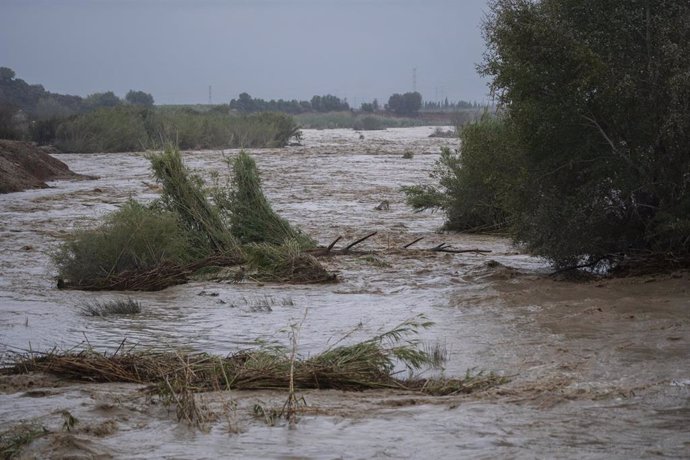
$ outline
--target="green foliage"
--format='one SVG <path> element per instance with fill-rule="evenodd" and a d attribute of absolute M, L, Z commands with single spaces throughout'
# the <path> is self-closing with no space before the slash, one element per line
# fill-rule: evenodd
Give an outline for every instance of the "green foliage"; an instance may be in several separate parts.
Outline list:
<path fill-rule="evenodd" d="M 18 140 L 22 138 L 22 133 L 16 122 L 15 117 L 18 111 L 16 107 L 9 105 L 0 105 L 0 139 Z"/>
<path fill-rule="evenodd" d="M 303 242 L 295 240 L 286 240 L 282 244 L 258 243 L 251 244 L 245 247 L 246 263 L 252 272 L 251 277 L 260 281 L 277 282 L 310 283 L 332 281 L 336 279 L 312 256 L 303 251 Z"/>
<path fill-rule="evenodd" d="M 229 228 L 221 217 L 219 210 L 209 202 L 203 188 L 203 183 L 200 178 L 191 174 L 183 164 L 179 151 L 169 147 L 164 152 L 150 155 L 149 158 L 154 176 L 163 187 L 163 192 L 160 201 L 164 209 L 178 216 L 180 222 L 192 238 L 195 246 L 204 256 L 214 252 L 222 253 L 236 251 L 237 243 L 231 235 Z"/>
<path fill-rule="evenodd" d="M 362 103 L 360 107 L 360 110 L 363 112 L 372 113 L 375 111 L 373 103 Z"/>
<path fill-rule="evenodd" d="M 492 87 L 506 107 L 515 138 L 521 147 L 521 187 L 513 204 L 515 237 L 535 253 L 551 259 L 558 266 L 574 265 L 584 258 L 596 260 L 608 254 L 653 251 L 690 252 L 688 233 L 690 209 L 690 109 L 690 3 L 667 0 L 654 0 L 647 2 L 602 2 L 595 0 L 496 0 L 485 28 L 489 52 L 481 71 L 493 79 Z"/>
<path fill-rule="evenodd" d="M 75 232 L 67 239 L 53 256 L 54 261 L 58 269 L 59 278 L 78 285 L 83 284 L 87 281 L 101 279 L 127 271 L 140 271 L 155 267 L 165 262 L 179 263 L 190 260 L 198 251 L 190 245 L 190 239 L 174 213 L 147 208 L 133 201 L 129 201 L 119 210 L 107 216 L 102 224 L 92 229 L 82 229 Z"/>
<path fill-rule="evenodd" d="M 154 176 L 163 188 L 161 198 L 148 207 L 132 201 L 107 217 L 104 223 L 95 228 L 76 231 L 66 240 L 53 256 L 59 275 L 59 286 L 86 289 L 157 290 L 186 281 L 190 273 L 213 266 L 218 267 L 248 263 L 255 272 L 255 279 L 289 282 L 327 282 L 336 279 L 313 258 L 302 250 L 316 246 L 313 240 L 292 227 L 272 210 L 261 189 L 258 170 L 252 158 L 242 152 L 233 162 L 228 162 L 234 173 L 229 186 L 206 189 L 201 178 L 191 173 L 184 165 L 178 150 L 169 147 L 163 152 L 149 155 Z M 87 310 L 94 313 L 110 312 L 111 306 L 97 305 Z"/>
<path fill-rule="evenodd" d="M 146 128 L 146 120 L 150 118 L 152 113 L 147 110 L 134 107 L 121 106 L 113 108 L 102 108 L 89 113 L 73 117 L 60 123 L 55 131 L 55 146 L 62 151 L 79 153 L 102 152 L 116 152 L 141 151 L 150 145 L 151 140 Z"/>
<path fill-rule="evenodd" d="M 400 94 L 396 93 L 390 96 L 388 103 L 386 106 L 386 110 L 393 112 L 399 115 L 412 116 L 417 115 L 422 105 L 422 97 L 420 93 L 416 92 L 406 92 L 408 93 Z"/>
<path fill-rule="evenodd" d="M 129 105 L 103 109 L 73 117 L 61 122 L 56 130 L 55 144 L 61 150 L 75 153 L 138 151 L 150 148 L 161 148 L 168 143 L 172 143 L 183 149 L 282 147 L 288 144 L 291 138 L 300 138 L 301 134 L 298 127 L 292 118 L 284 114 L 262 113 L 245 116 L 234 116 L 216 111 L 200 112 L 189 108 L 163 109 L 148 108 L 138 105 Z"/>
<path fill-rule="evenodd" d="M 317 112 L 329 112 L 346 111 L 350 110 L 349 104 L 345 101 L 333 95 L 327 95 L 319 96 L 317 95 L 313 96 L 310 102 L 312 109 Z"/>
<path fill-rule="evenodd" d="M 287 100 L 280 99 L 267 101 L 259 98 L 252 98 L 248 93 L 244 92 L 238 96 L 238 99 L 234 99 L 230 101 L 229 108 L 246 114 L 260 112 L 279 112 L 293 114 L 301 113 L 313 110 L 309 101 Z"/>
<path fill-rule="evenodd" d="M 255 161 L 247 153 L 241 152 L 231 163 L 233 174 L 231 186 L 224 190 L 216 188 L 215 200 L 227 215 L 230 223 L 231 232 L 242 244 L 255 243 L 267 243 L 280 245 L 289 240 L 294 241 L 302 248 L 314 247 L 315 243 L 311 238 L 297 230 L 293 229 L 287 221 L 276 214 L 271 207 L 262 190 L 259 174 Z"/>
<path fill-rule="evenodd" d="M 468 125 L 461 133 L 461 152 L 443 148 L 432 175 L 438 185 L 423 185 L 404 187 L 408 204 L 417 211 L 429 209 L 442 209 L 446 214 L 445 229 L 472 232 L 481 232 L 501 230 L 506 228 L 510 217 L 514 194 L 518 193 L 518 186 L 521 175 L 519 148 L 512 139 L 513 135 L 510 127 L 504 119 L 485 116 L 477 123 Z"/>
<path fill-rule="evenodd" d="M 151 107 L 154 105 L 154 99 L 152 95 L 143 91 L 139 91 L 129 90 L 125 97 L 126 102 L 130 104 Z"/>
<path fill-rule="evenodd" d="M 89 108 L 93 109 L 111 107 L 115 107 L 123 103 L 112 91 L 108 91 L 101 93 L 95 93 L 87 96 L 84 102 Z"/>
<path fill-rule="evenodd" d="M 376 122 L 370 121 L 367 123 L 375 123 L 380 126 L 380 129 L 401 127 L 422 126 L 434 123 L 416 118 L 399 117 L 381 113 L 372 115 L 366 114 L 358 114 L 348 111 L 346 112 L 312 113 L 305 113 L 295 116 L 295 120 L 303 127 L 309 129 L 331 129 L 342 128 L 357 129 L 362 127 L 364 118 L 372 118 L 377 120 Z"/>
<path fill-rule="evenodd" d="M 10 81 L 14 79 L 16 75 L 14 71 L 10 68 L 4 67 L 0 67 L 0 81 Z"/>

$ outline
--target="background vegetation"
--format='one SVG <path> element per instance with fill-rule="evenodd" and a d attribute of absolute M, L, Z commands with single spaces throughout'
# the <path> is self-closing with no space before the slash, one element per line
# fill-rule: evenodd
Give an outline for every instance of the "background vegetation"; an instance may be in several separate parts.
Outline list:
<path fill-rule="evenodd" d="M 300 139 L 300 131 L 292 118 L 284 114 L 272 113 L 262 113 L 243 116 L 238 116 L 209 111 L 203 113 L 190 109 L 154 109 L 141 106 L 120 106 L 107 109 L 102 109 L 72 117 L 56 124 L 53 142 L 58 149 L 70 152 L 104 152 L 139 151 L 151 148 L 159 148 L 170 141 L 183 149 L 275 147 L 284 147 L 293 138 Z"/>

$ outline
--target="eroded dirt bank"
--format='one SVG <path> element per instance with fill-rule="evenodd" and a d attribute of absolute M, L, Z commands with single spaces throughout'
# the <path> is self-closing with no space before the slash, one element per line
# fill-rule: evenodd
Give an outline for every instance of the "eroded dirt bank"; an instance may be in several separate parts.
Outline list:
<path fill-rule="evenodd" d="M 362 339 L 422 312 L 436 325 L 422 334 L 426 342 L 443 344 L 449 353 L 446 375 L 463 375 L 468 368 L 492 370 L 511 377 L 511 383 L 484 393 L 437 398 L 384 391 L 356 393 L 310 391 L 301 393 L 308 405 L 293 431 L 279 421 L 275 427 L 253 410 L 257 404 L 268 410 L 282 407 L 286 397 L 282 392 L 210 393 L 201 398 L 216 416 L 204 432 L 178 424 L 172 411 L 134 385 L 71 384 L 40 375 L 5 377 L 0 382 L 0 422 L 5 426 L 33 420 L 52 431 L 29 446 L 27 457 L 86 456 L 128 458 L 403 458 L 456 457 L 629 458 L 690 456 L 690 390 L 690 276 L 683 274 L 574 284 L 550 280 L 543 262 L 522 254 L 501 238 L 433 233 L 443 220 L 441 215 L 414 214 L 405 206 L 399 188 L 427 177 L 440 146 L 454 141 L 427 138 L 434 128 L 410 128 L 359 135 L 348 130 L 306 131 L 304 147 L 254 151 L 267 193 L 277 211 L 326 244 L 339 235 L 350 241 L 371 231 L 380 232 L 361 248 L 378 251 L 370 257 L 339 257 L 328 262 L 343 280 L 338 285 L 294 286 L 196 282 L 155 293 L 132 293 L 142 304 L 143 313 L 129 317 L 90 318 L 79 314 L 80 305 L 91 299 L 113 298 L 118 294 L 57 291 L 47 253 L 72 226 L 87 225 L 129 198 L 154 199 L 157 192 L 149 177 L 146 160 L 139 154 L 58 155 L 76 172 L 103 176 L 96 181 L 51 183 L 55 188 L 0 196 L 0 321 L 0 351 L 66 348 L 87 340 L 94 348 L 115 350 L 124 339 L 141 347 L 180 347 L 223 354 L 253 345 L 257 339 L 287 345 L 286 326 L 307 314 L 300 336 L 300 354 L 314 353 L 356 328 L 351 340 Z M 183 158 L 204 173 L 226 168 L 218 152 L 189 152 Z M 462 248 L 490 249 L 491 254 L 440 254 L 421 250 L 443 242 Z M 63 430 L 66 410 L 80 421 L 70 433 Z M 421 235 L 424 239 L 410 250 L 398 249 Z M 383 199 L 391 203 L 388 212 L 374 209 Z M 417 153 L 411 160 L 400 157 L 406 149 Z"/>
<path fill-rule="evenodd" d="M 45 181 L 58 180 L 83 179 L 84 177 L 70 171 L 66 164 L 49 154 L 57 152 L 45 147 L 40 147 L 27 142 L 4 140 L 0 139 L 0 194 L 38 188 L 44 188 L 48 186 Z"/>

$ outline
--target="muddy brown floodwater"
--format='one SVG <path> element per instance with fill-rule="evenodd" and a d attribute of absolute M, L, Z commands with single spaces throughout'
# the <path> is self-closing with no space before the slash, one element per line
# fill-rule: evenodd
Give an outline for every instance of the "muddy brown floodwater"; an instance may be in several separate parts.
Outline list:
<path fill-rule="evenodd" d="M 434 128 L 422 127 L 359 134 L 348 130 L 305 131 L 303 146 L 276 150 L 252 150 L 261 171 L 265 190 L 277 211 L 325 244 L 339 235 L 350 241 L 369 232 L 380 232 L 361 247 L 379 251 L 375 257 L 340 257 L 328 263 L 342 281 L 336 285 L 298 286 L 195 282 L 154 293 L 128 293 L 142 304 L 143 312 L 137 316 L 97 318 L 80 315 L 80 306 L 90 300 L 118 297 L 122 294 L 56 290 L 49 253 L 74 226 L 92 224 L 130 198 L 153 200 L 157 195 L 142 154 L 58 155 L 74 172 L 102 177 L 92 181 L 51 183 L 53 188 L 0 195 L 0 353 L 70 347 L 87 342 L 98 350 L 115 350 L 124 339 L 140 347 L 179 348 L 225 354 L 265 341 L 287 345 L 286 327 L 305 316 L 298 351 L 304 355 L 322 350 L 332 341 L 357 328 L 350 340 L 365 338 L 421 313 L 436 324 L 421 335 L 424 341 L 441 344 L 449 351 L 445 375 L 458 376 L 473 368 L 510 375 L 510 383 L 484 393 L 440 398 L 380 391 L 361 392 L 309 391 L 300 393 L 308 405 L 294 430 L 280 423 L 273 427 L 252 416 L 252 406 L 281 407 L 286 396 L 279 392 L 208 393 L 200 397 L 220 417 L 202 431 L 178 424 L 172 411 L 143 394 L 140 386 L 121 384 L 66 384 L 42 375 L 5 377 L 0 380 L 0 422 L 5 428 L 24 420 L 40 423 L 53 433 L 32 443 L 23 454 L 28 458 L 585 458 L 690 458 L 690 278 L 687 273 L 574 284 L 547 278 L 548 268 L 542 261 L 525 255 L 502 238 L 436 233 L 442 215 L 410 212 L 399 187 L 427 180 L 441 145 L 455 146 L 453 140 L 427 138 Z M 203 174 L 226 170 L 220 151 L 185 152 L 184 160 Z M 414 247 L 428 248 L 445 241 L 457 248 L 477 248 L 493 251 L 485 255 L 392 250 L 423 235 L 424 239 Z M 61 431 L 65 409 L 80 421 L 73 432 Z M 383 199 L 390 203 L 390 210 L 374 210 Z M 401 158 L 407 150 L 416 153 L 412 159 Z"/>

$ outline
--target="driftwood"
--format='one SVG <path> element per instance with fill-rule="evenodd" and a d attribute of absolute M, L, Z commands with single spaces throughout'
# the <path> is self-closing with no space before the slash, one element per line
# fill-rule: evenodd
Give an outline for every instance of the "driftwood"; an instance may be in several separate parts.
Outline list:
<path fill-rule="evenodd" d="M 403 249 L 406 249 L 410 247 L 416 243 L 422 240 L 423 238 L 424 237 L 419 237 L 413 241 L 403 246 Z"/>
<path fill-rule="evenodd" d="M 454 254 L 463 253 L 479 253 L 477 254 L 491 253 L 491 250 L 473 249 L 462 249 L 462 250 L 450 248 L 447 243 L 442 243 L 428 250 L 433 252 L 456 253 Z"/>
<path fill-rule="evenodd" d="M 335 250 L 334 248 L 338 241 L 342 240 L 342 236 L 339 236 L 326 247 L 321 247 L 307 251 L 314 256 L 341 255 L 346 255 L 348 254 L 355 255 L 360 253 L 353 252 L 352 249 L 359 244 L 376 235 L 378 232 L 374 231 L 365 236 L 354 241 L 342 249 Z M 445 242 L 431 248 L 419 250 L 426 251 L 448 253 L 456 254 L 465 253 L 484 254 L 493 252 L 491 250 L 477 249 L 454 249 Z M 407 249 L 425 238 L 420 237 L 405 245 L 400 249 Z M 366 254 L 371 254 L 377 251 L 367 251 Z"/>
<path fill-rule="evenodd" d="M 347 252 L 355 246 L 361 243 L 371 237 L 376 235 L 378 233 L 375 231 L 355 241 L 343 249 L 343 252 Z"/>
<path fill-rule="evenodd" d="M 330 252 L 340 239 L 342 239 L 342 236 L 338 236 L 326 249 L 326 253 Z"/>

